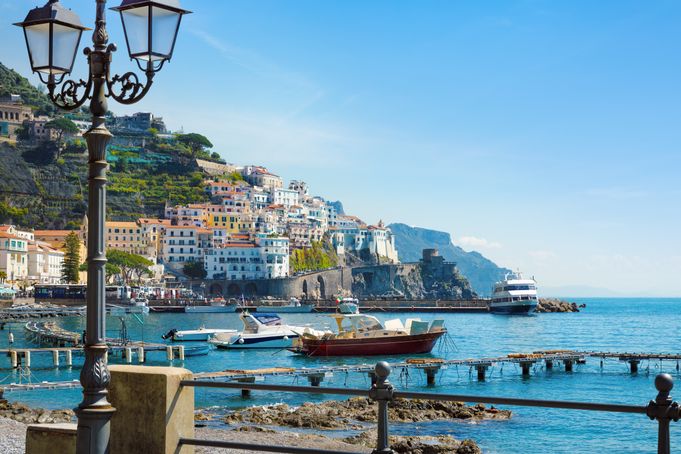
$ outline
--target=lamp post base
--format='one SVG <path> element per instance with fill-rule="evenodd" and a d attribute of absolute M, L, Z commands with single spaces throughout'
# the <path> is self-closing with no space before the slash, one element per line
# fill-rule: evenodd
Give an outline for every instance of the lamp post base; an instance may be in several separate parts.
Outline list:
<path fill-rule="evenodd" d="M 116 410 L 111 406 L 100 408 L 77 408 L 75 412 L 78 418 L 76 448 L 76 453 L 86 453 L 107 454 L 109 450 L 110 426 L 110 420 L 113 414 Z"/>

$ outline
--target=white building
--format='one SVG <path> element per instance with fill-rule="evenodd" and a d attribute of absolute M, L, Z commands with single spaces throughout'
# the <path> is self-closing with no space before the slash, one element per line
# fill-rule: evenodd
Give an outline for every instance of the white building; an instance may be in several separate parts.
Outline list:
<path fill-rule="evenodd" d="M 189 226 L 166 226 L 161 242 L 162 254 L 162 258 L 166 266 L 178 270 L 182 268 L 186 262 L 191 262 L 199 260 L 201 254 L 199 250 L 198 241 L 197 228 Z"/>
<path fill-rule="evenodd" d="M 299 194 L 297 190 L 279 188 L 272 191 L 272 203 L 275 205 L 282 205 L 286 207 L 290 207 L 299 204 Z"/>
<path fill-rule="evenodd" d="M 340 256 L 348 252 L 369 254 L 375 257 L 379 257 L 383 260 L 387 260 L 393 263 L 398 263 L 398 256 L 395 244 L 394 236 L 390 230 L 384 226 L 382 222 L 375 226 L 365 226 L 367 225 L 354 226 L 349 222 L 343 227 L 336 227 L 331 229 L 331 242 Z"/>
<path fill-rule="evenodd" d="M 279 237 L 273 238 L 263 235 L 259 235 L 254 242 L 243 242 L 237 241 L 227 242 L 218 247 L 211 248 L 205 251 L 204 264 L 207 274 L 207 279 L 246 280 L 264 279 L 286 277 L 289 273 L 289 259 L 288 255 L 289 245 L 288 238 Z"/>
<path fill-rule="evenodd" d="M 38 241 L 28 245 L 27 256 L 28 269 L 27 270 L 28 276 L 27 278 L 30 282 L 44 284 L 58 284 L 62 282 L 62 270 L 64 259 L 64 252 L 58 250 L 50 246 L 48 243 Z"/>

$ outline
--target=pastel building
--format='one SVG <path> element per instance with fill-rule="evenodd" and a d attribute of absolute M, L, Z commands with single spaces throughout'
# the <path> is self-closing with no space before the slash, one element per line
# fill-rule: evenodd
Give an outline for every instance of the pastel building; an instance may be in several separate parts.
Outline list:
<path fill-rule="evenodd" d="M 165 265 L 174 269 L 181 269 L 186 262 L 198 261 L 201 255 L 198 244 L 198 240 L 197 227 L 187 226 L 167 226 L 165 230 L 161 243 L 162 253 L 161 255 Z"/>
<path fill-rule="evenodd" d="M 14 226 L 6 226 L 0 226 L 0 271 L 4 272 L 6 276 L 6 280 L 12 283 L 28 279 L 28 246 L 29 240 L 18 235 Z"/>

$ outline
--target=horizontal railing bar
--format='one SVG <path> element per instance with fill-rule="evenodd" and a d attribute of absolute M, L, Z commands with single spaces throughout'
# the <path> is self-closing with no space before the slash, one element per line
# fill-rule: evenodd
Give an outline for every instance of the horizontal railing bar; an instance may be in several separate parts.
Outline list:
<path fill-rule="evenodd" d="M 497 404 L 519 406 L 553 408 L 595 411 L 646 414 L 646 406 L 640 406 L 613 404 L 608 404 L 581 402 L 544 400 L 536 400 L 516 398 L 493 397 L 427 393 L 394 391 L 394 398 L 417 399 L 421 399 L 443 401 L 454 401 L 474 403 Z"/>
<path fill-rule="evenodd" d="M 554 408 L 595 411 L 646 414 L 645 406 L 565 401 L 543 400 L 465 395 L 395 391 L 394 396 L 396 398 L 477 403 L 510 405 L 517 406 Z M 180 385 L 187 386 L 274 391 L 301 393 L 346 395 L 359 396 L 368 396 L 369 391 L 360 389 L 278 385 L 247 383 L 217 382 L 213 381 L 183 380 Z"/>
<path fill-rule="evenodd" d="M 278 447 L 267 445 L 263 445 L 224 441 L 212 440 L 202 440 L 196 439 L 180 438 L 179 445 L 187 445 L 208 447 L 237 449 L 252 452 L 270 452 L 279 453 L 302 454 L 313 454 L 317 453 L 326 454 L 362 454 L 357 452 L 326 450 L 291 447 Z"/>
<path fill-rule="evenodd" d="M 331 394 L 340 395 L 363 396 L 368 396 L 370 391 L 350 388 L 317 387 L 311 386 L 273 385 L 267 384 L 222 382 L 216 381 L 188 380 L 182 380 L 180 384 L 183 386 L 218 388 L 241 389 L 269 391 L 294 392 L 317 394 Z"/>

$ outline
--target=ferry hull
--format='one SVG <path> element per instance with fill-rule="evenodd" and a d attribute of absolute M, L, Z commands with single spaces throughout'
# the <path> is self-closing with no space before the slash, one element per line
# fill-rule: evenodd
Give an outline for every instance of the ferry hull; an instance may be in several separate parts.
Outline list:
<path fill-rule="evenodd" d="M 499 305 L 490 305 L 490 312 L 496 314 L 527 314 L 536 310 L 537 302 L 529 304 Z"/>
<path fill-rule="evenodd" d="M 434 347 L 437 341 L 446 331 L 416 335 L 393 336 L 380 338 L 350 339 L 316 339 L 302 338 L 303 345 L 299 352 L 309 356 L 360 356 L 393 355 L 430 353 Z"/>

